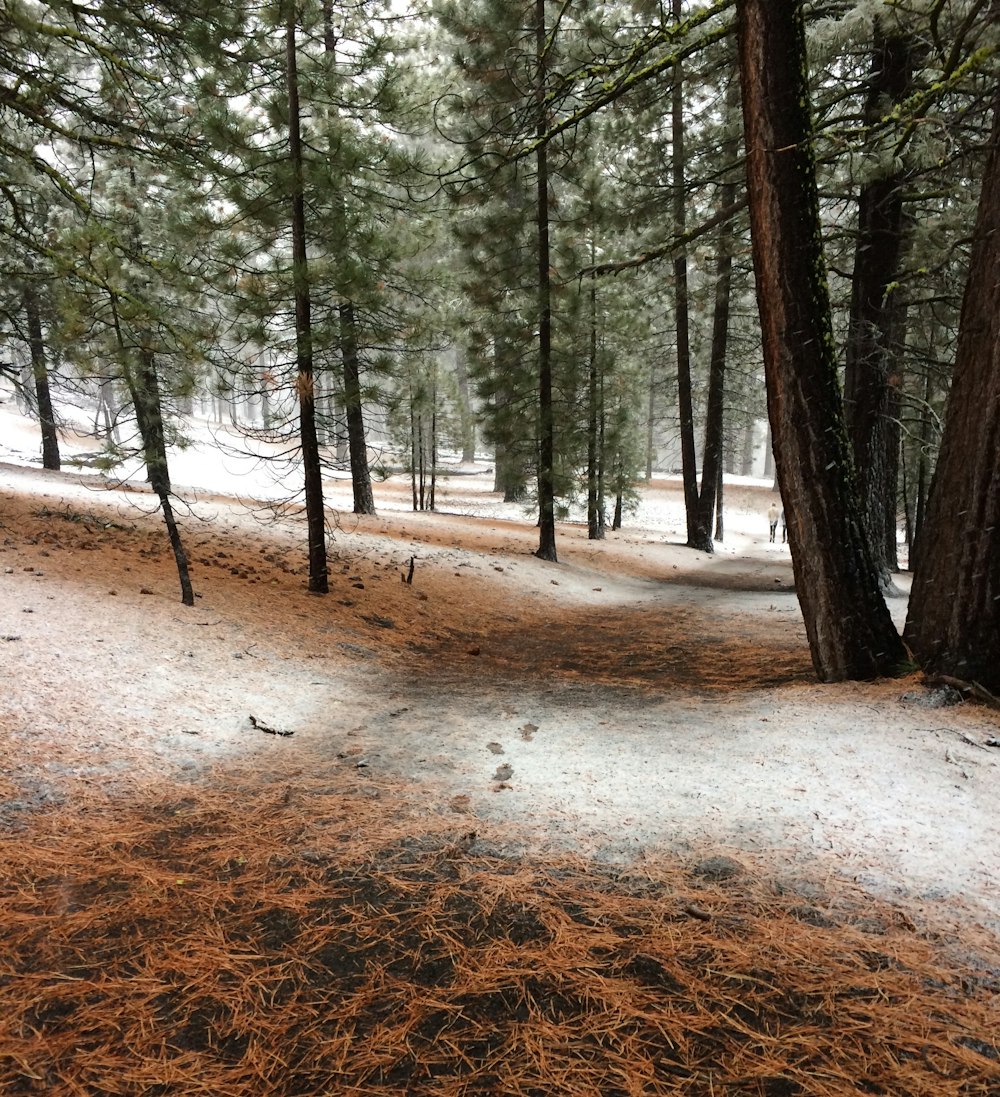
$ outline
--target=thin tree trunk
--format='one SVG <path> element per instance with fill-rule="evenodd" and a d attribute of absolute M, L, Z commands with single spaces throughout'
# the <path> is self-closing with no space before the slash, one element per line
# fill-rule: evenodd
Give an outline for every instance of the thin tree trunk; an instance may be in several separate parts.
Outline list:
<path fill-rule="evenodd" d="M 646 442 L 646 460 L 645 479 L 647 483 L 651 482 L 653 473 L 655 441 L 655 364 L 651 361 L 648 395 Z"/>
<path fill-rule="evenodd" d="M 171 487 L 165 440 L 165 434 L 155 358 L 152 350 L 147 347 L 140 348 L 137 358 L 137 370 L 132 364 L 134 357 L 126 344 L 121 326 L 116 294 L 110 293 L 111 311 L 117 344 L 122 358 L 123 375 L 136 415 L 137 426 L 143 450 L 147 479 L 159 501 L 177 569 L 183 605 L 194 606 L 194 596 L 188 562 L 170 499 Z"/>
<path fill-rule="evenodd" d="M 467 364 L 462 350 L 456 347 L 455 372 L 462 443 L 462 454 L 461 459 L 463 464 L 475 463 L 476 451 L 476 422 L 471 400 Z"/>
<path fill-rule="evenodd" d="M 715 521 L 714 540 L 721 543 L 724 539 L 724 510 L 723 506 L 724 484 L 723 465 L 720 461 L 717 473 L 717 483 L 715 503 Z"/>
<path fill-rule="evenodd" d="M 354 305 L 350 302 L 344 302 L 339 306 L 340 329 L 344 376 L 344 401 L 353 489 L 353 513 L 372 515 L 376 513 L 368 458 L 360 380 L 360 366 Z"/>
<path fill-rule="evenodd" d="M 692 545 L 707 552 L 714 551 L 712 532 L 713 519 L 720 524 L 716 511 L 717 492 L 721 481 L 723 447 L 725 382 L 731 291 L 733 252 L 733 227 L 730 219 L 720 222 L 718 233 L 714 311 L 701 482 L 694 519 Z M 736 180 L 730 177 L 721 186 L 719 198 L 720 209 L 725 209 L 734 204 L 736 195 Z M 734 120 L 738 107 L 738 82 L 734 79 L 727 90 L 726 105 L 727 122 Z M 738 142 L 735 136 L 723 143 L 722 156 L 726 164 L 737 162 Z"/>
<path fill-rule="evenodd" d="M 411 376 L 408 387 L 409 391 L 410 446 L 411 452 L 410 456 L 411 478 L 412 509 L 415 513 L 419 508 L 418 486 L 417 482 L 418 464 L 417 412 L 413 384 Z"/>
<path fill-rule="evenodd" d="M 858 518 L 861 502 L 843 415 L 822 247 L 812 142 L 802 0 L 778 4 L 765 0 L 736 0 L 753 255 L 777 476 L 788 513 L 789 537 L 796 586 L 816 673 L 822 681 L 870 678 L 897 671 L 907 657 L 881 594 L 878 572 Z"/>
<path fill-rule="evenodd" d="M 306 238 L 303 166 L 296 44 L 297 19 L 294 1 L 286 0 L 288 7 L 286 23 L 286 66 L 289 125 L 289 153 L 293 174 L 291 199 L 297 377 L 296 383 L 300 417 L 300 441 L 303 457 L 308 538 L 309 592 L 320 594 L 328 593 L 328 571 L 322 474 L 316 426 L 310 291 Z"/>
<path fill-rule="evenodd" d="M 689 297 L 687 251 L 682 247 L 673 258 L 673 277 L 675 313 L 677 381 L 682 473 L 688 546 L 712 553 L 712 544 L 707 529 L 698 527 L 698 503 L 697 458 L 695 439 L 689 327 Z M 686 231 L 686 208 L 683 94 L 683 66 L 680 61 L 674 63 L 671 103 L 672 135 L 672 229 L 675 239 L 683 239 Z M 672 16 L 678 26 L 682 21 L 682 0 L 672 0 Z"/>
<path fill-rule="evenodd" d="M 924 397 L 921 409 L 917 471 L 917 481 L 915 489 L 913 535 L 909 548 L 910 571 L 913 571 L 919 548 L 926 510 L 929 473 L 929 463 L 928 454 L 931 438 L 930 401 L 933 387 L 931 370 L 927 369 L 924 381 Z"/>
<path fill-rule="evenodd" d="M 436 486 L 437 422 L 436 412 L 432 411 L 430 419 L 429 446 L 430 478 L 428 504 L 428 509 L 434 511 L 436 507 Z"/>
<path fill-rule="evenodd" d="M 26 320 L 33 387 L 41 434 L 43 468 L 53 470 L 60 470 L 60 457 L 58 435 L 52 403 L 37 287 L 30 283 L 24 290 L 23 299 Z"/>
<path fill-rule="evenodd" d="M 117 445 L 119 441 L 117 423 L 118 410 L 112 382 L 108 377 L 102 377 L 98 383 L 97 406 L 95 414 L 94 433 L 99 433 L 102 429 L 102 421 L 105 442 L 108 446 Z"/>
<path fill-rule="evenodd" d="M 354 513 L 374 515 L 376 511 L 371 480 L 360 379 L 360 361 L 356 314 L 353 301 L 346 297 L 338 307 L 340 343 L 343 373 L 343 404 L 346 422 L 349 459 L 352 477 Z M 336 58 L 336 40 L 333 19 L 333 0 L 323 0 L 324 50 L 333 62 Z M 338 193 L 334 198 L 340 209 L 340 219 L 346 230 L 346 211 L 344 193 Z"/>
<path fill-rule="evenodd" d="M 546 142 L 541 140 L 536 154 L 537 192 L 537 210 L 536 214 L 538 274 L 537 294 L 539 333 L 539 437 L 538 470 L 539 545 L 535 555 L 544 560 L 557 562 L 555 530 L 554 481 L 554 422 L 552 378 L 551 331 L 551 279 L 549 245 L 549 192 Z M 545 98 L 546 84 L 546 21 L 545 0 L 536 0 L 536 51 L 538 68 L 536 93 L 538 108 L 537 134 L 543 138 L 546 130 Z"/>
<path fill-rule="evenodd" d="M 600 496 L 600 479 L 599 464 L 601 458 L 599 440 L 601 417 L 599 413 L 599 395 L 597 321 L 597 298 L 596 275 L 592 275 L 589 292 L 590 315 L 589 322 L 588 400 L 587 510 L 588 518 L 588 538 L 594 540 L 604 539 L 605 531 Z M 591 235 L 591 263 L 596 262 L 595 241 Z"/>

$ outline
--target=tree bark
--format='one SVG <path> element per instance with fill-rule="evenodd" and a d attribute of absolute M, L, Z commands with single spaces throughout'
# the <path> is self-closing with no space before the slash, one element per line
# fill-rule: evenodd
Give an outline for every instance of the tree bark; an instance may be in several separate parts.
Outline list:
<path fill-rule="evenodd" d="M 139 348 L 137 369 L 132 366 L 132 354 L 126 344 L 120 321 L 116 295 L 111 293 L 110 300 L 114 329 L 119 350 L 122 356 L 123 377 L 132 402 L 143 450 L 147 479 L 159 501 L 177 569 L 183 605 L 194 606 L 194 596 L 188 561 L 170 499 L 171 491 L 162 409 L 155 356 L 150 346 Z"/>
<path fill-rule="evenodd" d="M 600 405 L 601 386 L 599 372 L 597 328 L 597 298 L 596 275 L 591 275 L 589 291 L 588 418 L 587 491 L 588 539 L 595 540 L 605 539 L 605 519 L 603 504 L 601 479 L 603 410 Z M 591 235 L 591 264 L 595 259 L 595 241 Z"/>
<path fill-rule="evenodd" d="M 695 440 L 690 345 L 688 268 L 686 248 L 680 248 L 673 258 L 673 274 L 678 402 L 683 490 L 686 516 L 687 546 L 709 552 L 713 551 L 710 534 L 698 524 L 697 454 Z M 676 240 L 684 239 L 686 231 L 686 209 L 683 92 L 683 66 L 679 60 L 674 64 L 671 100 L 671 119 L 672 141 L 671 152 L 672 230 Z M 679 26 L 682 21 L 682 0 L 672 0 L 672 17 Z"/>
<path fill-rule="evenodd" d="M 308 539 L 309 592 L 320 594 L 328 593 L 328 571 L 322 474 L 316 425 L 310 290 L 307 257 L 302 146 L 296 46 L 297 16 L 294 2 L 287 0 L 288 6 L 286 21 L 286 67 L 289 122 L 289 154 L 293 172 L 291 202 L 297 379 L 296 383 L 299 406 L 300 442 L 303 458 Z"/>
<path fill-rule="evenodd" d="M 540 140 L 536 155 L 537 195 L 536 215 L 538 274 L 537 294 L 539 333 L 539 438 L 538 471 L 539 543 L 535 556 L 553 563 L 557 561 L 555 530 L 554 481 L 554 422 L 552 378 L 551 331 L 551 280 L 549 242 L 549 191 L 546 141 Z M 538 105 L 537 134 L 542 139 L 546 131 L 545 93 L 546 87 L 546 23 L 545 0 L 536 0 L 537 101 Z"/>
<path fill-rule="evenodd" d="M 929 495 L 924 528 L 919 532 L 917 556 L 904 637 L 923 669 L 979 684 L 993 694 L 1000 692 L 1000 476 L 996 475 L 1000 450 L 1000 312 L 997 308 L 996 288 L 1000 281 L 1000 90 L 994 98 L 993 124 L 973 239 L 970 268 L 961 311 L 955 365 L 938 460 Z M 1000 22 L 1000 5 L 994 5 L 994 22 Z"/>
<path fill-rule="evenodd" d="M 906 173 L 900 169 L 864 184 L 859 195 L 858 230 L 854 264 L 844 380 L 845 409 L 859 477 L 863 504 L 862 519 L 884 592 L 893 593 L 890 552 L 894 552 L 895 504 L 899 433 L 894 414 L 897 409 L 899 377 L 894 368 L 893 335 L 899 319 L 894 290 L 906 233 L 903 195 Z M 885 34 L 876 18 L 872 65 L 864 112 L 865 124 L 874 128 L 890 106 L 903 100 L 911 88 L 912 52 L 908 37 Z M 890 551 L 887 529 L 887 511 L 893 514 L 893 547 Z"/>
<path fill-rule="evenodd" d="M 462 464 L 471 464 L 475 462 L 476 452 L 476 420 L 471 399 L 467 364 L 462 349 L 455 348 L 455 373 L 462 444 Z"/>
<path fill-rule="evenodd" d="M 353 301 L 348 296 L 340 304 L 338 310 L 340 344 L 343 374 L 343 402 L 347 430 L 348 452 L 352 478 L 354 513 L 374 515 L 376 511 L 371 481 L 360 379 L 360 361 L 356 314 Z M 324 49 L 331 61 L 336 61 L 336 44 L 332 0 L 323 0 Z M 346 209 L 344 192 L 336 194 L 336 202 L 340 208 L 340 219 L 346 230 Z"/>
<path fill-rule="evenodd" d="M 778 478 L 787 513 L 794 574 L 815 670 L 821 680 L 865 679 L 897 671 L 906 655 L 880 592 L 878 574 L 859 520 L 861 506 L 840 393 L 821 239 L 808 93 L 802 0 L 777 4 L 764 0 L 737 0 L 737 22 L 753 253 L 770 418 Z"/>
<path fill-rule="evenodd" d="M 41 435 L 43 468 L 58 471 L 61 466 L 57 428 L 52 403 L 38 295 L 35 285 L 29 284 L 24 291 L 23 297 L 33 384 Z"/>
<path fill-rule="evenodd" d="M 731 218 L 720 221 L 718 233 L 714 310 L 701 482 L 694 516 L 692 545 L 710 553 L 714 548 L 712 530 L 714 518 L 717 527 L 715 540 L 721 540 L 721 507 L 716 508 L 717 494 L 721 500 L 722 457 L 723 449 L 725 381 L 730 308 L 733 256 L 733 228 Z M 734 205 L 736 194 L 736 180 L 730 177 L 721 185 L 719 199 L 720 210 Z M 727 89 L 726 118 L 730 123 L 738 108 L 738 83 L 734 80 Z M 724 164 L 736 163 L 738 151 L 738 142 L 735 136 L 725 141 L 721 150 Z"/>
<path fill-rule="evenodd" d="M 360 381 L 360 364 L 354 306 L 350 301 L 341 304 L 339 308 L 340 332 L 344 378 L 344 406 L 347 425 L 349 457 L 352 476 L 354 513 L 372 515 L 376 513 L 367 450 L 367 444 Z"/>

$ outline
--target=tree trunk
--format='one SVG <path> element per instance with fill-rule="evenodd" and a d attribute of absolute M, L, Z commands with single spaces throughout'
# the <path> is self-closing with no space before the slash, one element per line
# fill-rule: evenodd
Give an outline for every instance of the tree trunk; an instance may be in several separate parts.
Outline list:
<path fill-rule="evenodd" d="M 410 446 L 410 461 L 412 508 L 415 513 L 419 510 L 418 473 L 418 464 L 419 460 L 418 445 L 417 410 L 412 375 L 408 383 L 409 396 Z"/>
<path fill-rule="evenodd" d="M 717 472 L 718 479 L 717 484 L 715 506 L 715 521 L 714 540 L 721 543 L 724 539 L 724 509 L 723 504 L 724 488 L 723 465 L 721 460 Z"/>
<path fill-rule="evenodd" d="M 436 507 L 436 467 L 438 447 L 437 442 L 436 380 L 433 387 L 432 396 L 433 401 L 430 416 L 430 426 L 429 449 L 430 471 L 429 510 L 434 511 Z"/>
<path fill-rule="evenodd" d="M 724 424 L 724 404 L 733 257 L 733 227 L 730 219 L 720 222 L 718 234 L 713 324 L 701 483 L 694 515 L 692 546 L 707 552 L 714 551 L 712 532 L 713 518 L 721 530 L 721 511 L 716 515 L 716 498 L 721 482 Z M 736 195 L 736 181 L 729 177 L 720 188 L 719 203 L 721 210 L 734 204 Z M 727 90 L 726 105 L 726 120 L 731 123 L 738 108 L 738 84 L 734 79 Z M 722 145 L 723 163 L 736 163 L 739 142 L 733 136 Z"/>
<path fill-rule="evenodd" d="M 655 365 L 651 360 L 650 367 L 646 431 L 646 458 L 645 479 L 647 483 L 651 482 L 653 473 L 655 444 L 655 398 L 656 394 L 655 381 Z"/>
<path fill-rule="evenodd" d="M 344 302 L 339 307 L 340 331 L 344 376 L 344 406 L 347 424 L 348 442 L 353 489 L 353 513 L 372 515 L 376 513 L 367 452 L 367 445 L 360 382 L 360 366 L 354 306 L 351 302 Z"/>
<path fill-rule="evenodd" d="M 902 170 L 868 182 L 861 188 L 844 377 L 845 410 L 859 476 L 863 506 L 862 521 L 885 593 L 894 593 L 886 534 L 886 511 L 895 511 L 898 433 L 893 427 L 894 390 L 900 381 L 893 371 L 893 334 L 898 312 L 893 299 L 905 234 L 905 215 L 902 190 L 906 177 Z M 872 65 L 864 111 L 865 124 L 875 126 L 891 105 L 900 103 L 910 91 L 912 63 L 909 38 L 885 35 L 876 18 Z"/>
<path fill-rule="evenodd" d="M 929 462 L 928 455 L 931 442 L 931 431 L 930 402 L 933 391 L 933 374 L 929 368 L 924 375 L 924 396 L 921 408 L 918 438 L 917 479 L 915 487 L 914 513 L 912 533 L 909 545 L 909 569 L 913 571 L 923 528 L 926 511 L 929 473 Z"/>
<path fill-rule="evenodd" d="M 597 329 L 597 298 L 596 275 L 592 275 L 589 292 L 590 317 L 588 374 L 587 495 L 588 539 L 599 540 L 605 538 L 605 525 L 600 475 L 601 452 L 600 436 L 603 417 L 599 405 L 600 392 Z M 591 264 L 595 262 L 595 242 L 591 236 Z"/>
<path fill-rule="evenodd" d="M 689 328 L 689 297 L 687 251 L 682 247 L 673 258 L 673 279 L 675 310 L 677 381 L 683 491 L 685 503 L 687 546 L 712 553 L 711 538 L 706 528 L 699 529 L 698 517 L 697 457 L 695 440 Z M 671 103 L 672 135 L 671 169 L 672 199 L 672 229 L 675 239 L 683 239 L 686 231 L 686 208 L 683 94 L 683 66 L 680 61 L 674 63 Z M 672 16 L 678 27 L 682 22 L 682 0 L 672 0 Z"/>
<path fill-rule="evenodd" d="M 105 442 L 108 446 L 117 445 L 119 441 L 119 435 L 117 423 L 118 415 L 118 409 L 112 382 L 110 378 L 103 377 L 99 380 L 98 397 L 98 403 L 95 418 L 95 434 L 100 428 L 102 419 Z"/>
<path fill-rule="evenodd" d="M 154 353 L 150 347 L 141 347 L 138 356 L 138 368 L 132 368 L 133 356 L 126 344 L 120 321 L 116 296 L 113 292 L 110 296 L 111 313 L 118 347 L 122 357 L 123 377 L 132 402 L 143 450 L 147 479 L 158 499 L 174 557 L 181 589 L 182 605 L 194 606 L 194 595 L 187 558 L 170 500 L 171 490 L 158 378 Z"/>
<path fill-rule="evenodd" d="M 463 464 L 471 464 L 475 462 L 476 454 L 476 421 L 471 400 L 467 364 L 462 349 L 455 348 L 455 372 L 462 443 L 462 454 L 461 459 Z"/>
<path fill-rule="evenodd" d="M 1000 313 L 997 308 L 996 288 L 1000 281 L 1000 90 L 995 96 L 993 124 L 974 234 L 968 279 L 962 304 L 955 363 L 939 456 L 928 500 L 925 529 L 921 531 L 904 638 L 923 669 L 977 683 L 993 693 L 1000 693 L 1000 478 L 996 473 L 1000 446 Z M 993 22 L 1000 22 L 1000 5 L 994 5 Z"/>
<path fill-rule="evenodd" d="M 906 655 L 880 592 L 878 573 L 858 518 L 861 506 L 840 393 L 821 240 L 809 104 L 802 0 L 778 4 L 763 0 L 737 0 L 737 20 L 753 255 L 770 418 L 778 478 L 787 515 L 794 574 L 815 670 L 821 680 L 865 679 L 897 671 Z"/>
<path fill-rule="evenodd" d="M 294 2 L 287 0 L 288 6 L 286 25 L 286 58 L 289 140 L 289 152 L 293 175 L 291 198 L 297 376 L 296 383 L 300 417 L 300 442 L 303 457 L 308 538 L 309 592 L 320 594 L 328 593 L 328 574 L 322 474 L 316 426 L 310 291 L 307 256 L 302 147 L 296 47 L 297 22 Z"/>
<path fill-rule="evenodd" d="M 36 287 L 30 283 L 24 290 L 23 299 L 26 320 L 33 387 L 41 434 L 43 468 L 58 471 L 61 465 L 57 430 L 51 397 L 39 301 Z"/>
<path fill-rule="evenodd" d="M 549 240 L 547 144 L 541 139 L 536 154 L 537 192 L 537 210 L 536 215 L 538 274 L 537 294 L 539 334 L 539 435 L 538 470 L 539 546 L 535 555 L 544 560 L 556 562 L 554 487 L 554 424 L 551 347 L 551 281 Z M 536 54 L 538 67 L 536 93 L 538 108 L 537 133 L 542 139 L 546 131 L 545 94 L 546 86 L 546 47 L 545 0 L 536 0 Z"/>
<path fill-rule="evenodd" d="M 338 307 L 340 344 L 343 373 L 343 403 L 347 433 L 347 446 L 352 478 L 354 514 L 376 514 L 371 479 L 360 380 L 360 362 L 357 320 L 353 302 L 346 297 Z M 336 62 L 336 42 L 332 0 L 323 0 L 324 49 L 332 61 Z M 336 196 L 340 209 L 341 223 L 346 227 L 346 211 L 343 191 Z"/>

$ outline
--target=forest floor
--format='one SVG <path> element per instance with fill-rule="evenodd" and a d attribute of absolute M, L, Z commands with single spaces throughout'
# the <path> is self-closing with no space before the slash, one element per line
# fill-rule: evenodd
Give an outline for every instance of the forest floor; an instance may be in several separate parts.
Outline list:
<path fill-rule="evenodd" d="M 679 485 L 653 482 L 631 527 L 595 544 L 580 524 L 559 525 L 560 564 L 537 561 L 532 522 L 501 509 L 484 472 L 439 481 L 438 513 L 409 513 L 409 485 L 395 478 L 376 486 L 377 517 L 353 517 L 342 481 L 326 485 L 335 514 L 329 596 L 306 593 L 302 519 L 291 506 L 249 504 L 196 483 L 197 454 L 181 470 L 198 488 L 181 517 L 198 603 L 183 608 L 163 528 L 142 485 L 109 487 L 90 474 L 41 472 L 8 443 L 0 469 L 0 826 L 0 1082 L 9 1094 L 340 1095 L 927 1094 L 1000 1095 L 1000 982 L 1000 722 L 996 712 L 924 689 L 918 678 L 831 686 L 814 682 L 786 547 L 767 543 L 765 486 L 727 487 L 728 544 L 712 557 L 678 545 Z"/>

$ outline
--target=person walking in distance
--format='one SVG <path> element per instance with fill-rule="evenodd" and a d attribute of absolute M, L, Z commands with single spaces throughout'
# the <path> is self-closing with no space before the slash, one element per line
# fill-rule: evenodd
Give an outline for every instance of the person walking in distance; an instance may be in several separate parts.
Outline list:
<path fill-rule="evenodd" d="M 787 521 L 785 508 L 783 506 L 780 513 L 780 521 L 782 537 L 782 544 L 787 543 Z"/>
<path fill-rule="evenodd" d="M 772 503 L 767 511 L 770 531 L 770 542 L 774 543 L 776 539 L 776 531 L 779 518 L 779 511 L 775 503 Z"/>

